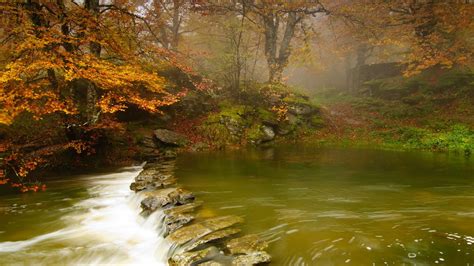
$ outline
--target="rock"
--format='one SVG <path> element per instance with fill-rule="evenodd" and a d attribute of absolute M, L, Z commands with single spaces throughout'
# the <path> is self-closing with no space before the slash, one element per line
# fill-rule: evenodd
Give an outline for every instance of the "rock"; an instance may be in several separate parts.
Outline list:
<path fill-rule="evenodd" d="M 296 115 L 307 115 L 312 114 L 315 110 L 316 109 L 312 106 L 308 104 L 300 103 L 290 103 L 292 104 L 288 104 L 288 112 L 289 112 Z"/>
<path fill-rule="evenodd" d="M 247 136 L 249 141 L 252 143 L 257 145 L 273 140 L 275 136 L 275 133 L 271 127 L 263 125 L 253 125 L 247 132 Z"/>
<path fill-rule="evenodd" d="M 168 207 L 171 205 L 182 205 L 190 202 L 194 200 L 194 195 L 190 192 L 181 188 L 167 188 L 158 190 L 148 193 L 148 196 L 141 202 L 141 206 L 144 211 L 150 213 L 160 208 Z"/>
<path fill-rule="evenodd" d="M 135 182 L 130 185 L 130 189 L 136 191 L 140 191 L 148 189 L 156 189 L 165 188 L 170 186 L 176 184 L 176 179 L 173 175 L 169 174 L 164 174 L 167 172 L 172 173 L 174 169 L 174 161 L 173 164 L 159 163 L 154 163 L 146 164 L 143 171 L 138 174 L 135 178 Z"/>
<path fill-rule="evenodd" d="M 171 233 L 182 227 L 190 222 L 195 219 L 195 216 L 191 214 L 178 214 L 176 215 L 170 216 L 166 216 L 164 220 L 164 225 L 165 223 L 167 233 Z"/>
<path fill-rule="evenodd" d="M 154 135 L 156 139 L 163 143 L 167 145 L 176 146 L 182 146 L 186 145 L 188 141 L 187 140 L 185 136 L 170 130 L 164 129 L 158 129 L 154 131 Z"/>
<path fill-rule="evenodd" d="M 262 138 L 261 137 L 262 142 L 270 141 L 274 139 L 275 135 L 275 132 L 274 132 L 272 127 L 266 126 L 265 125 L 261 127 L 261 129 L 263 133 Z"/>
<path fill-rule="evenodd" d="M 238 223 L 244 222 L 241 217 L 230 215 L 232 216 L 225 216 L 207 219 L 203 221 L 189 225 L 183 227 L 168 235 L 167 239 L 177 245 L 182 245 L 192 240 L 200 238 L 218 230 L 230 227 Z"/>
<path fill-rule="evenodd" d="M 183 266 L 196 265 L 200 262 L 210 261 L 212 257 L 218 254 L 219 254 L 219 250 L 215 247 L 210 247 L 202 250 L 191 252 L 185 252 L 177 254 L 174 254 L 169 260 L 169 265 L 172 266 Z"/>
<path fill-rule="evenodd" d="M 233 239 L 229 241 L 226 245 L 227 248 L 231 254 L 250 254 L 258 251 L 262 251 L 268 247 L 268 244 L 263 240 L 256 235 L 254 234 L 250 234 L 252 235 L 247 235 L 242 237 Z"/>
<path fill-rule="evenodd" d="M 170 175 L 158 175 L 151 179 L 139 180 L 134 182 L 130 185 L 130 189 L 137 192 L 138 191 L 154 189 L 160 189 L 168 187 L 172 185 L 176 184 L 176 178 Z"/>
<path fill-rule="evenodd" d="M 203 244 L 230 236 L 238 233 L 242 230 L 234 228 L 230 228 L 228 229 L 218 230 L 204 236 L 192 242 L 187 244 L 184 249 L 185 251 L 192 250 L 199 246 Z"/>
<path fill-rule="evenodd" d="M 263 263 L 268 263 L 271 261 L 271 257 L 267 252 L 263 251 L 257 251 L 259 252 L 255 252 L 248 254 L 235 257 L 233 261 L 232 260 L 232 265 L 246 266 L 251 265 L 255 265 Z"/>
<path fill-rule="evenodd" d="M 145 182 L 141 181 L 139 182 L 135 182 L 131 183 L 130 188 L 130 190 L 137 192 L 140 191 L 147 189 L 147 185 L 149 185 Z"/>

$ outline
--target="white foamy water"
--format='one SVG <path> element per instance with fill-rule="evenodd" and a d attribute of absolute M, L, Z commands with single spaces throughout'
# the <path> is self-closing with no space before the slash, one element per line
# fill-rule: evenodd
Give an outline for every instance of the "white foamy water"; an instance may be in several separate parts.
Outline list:
<path fill-rule="evenodd" d="M 0 242 L 0 255 L 6 263 L 23 261 L 29 264 L 47 264 L 56 263 L 74 265 L 78 264 L 97 265 L 165 265 L 167 254 L 170 248 L 161 235 L 162 212 L 156 212 L 146 218 L 140 216 L 140 202 L 143 197 L 140 193 L 135 193 L 129 189 L 129 186 L 142 167 L 125 168 L 120 172 L 111 174 L 88 176 L 84 178 L 88 184 L 90 197 L 74 204 L 72 212 L 61 218 L 66 226 L 58 230 L 20 241 Z"/>

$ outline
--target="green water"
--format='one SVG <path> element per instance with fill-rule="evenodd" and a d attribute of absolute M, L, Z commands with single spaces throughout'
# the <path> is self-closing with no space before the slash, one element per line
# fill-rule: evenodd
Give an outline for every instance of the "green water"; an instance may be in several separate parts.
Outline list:
<path fill-rule="evenodd" d="M 274 265 L 374 265 L 412 265 L 474 265 L 474 161 L 461 156 L 441 154 L 341 149 L 322 149 L 296 146 L 262 150 L 187 154 L 179 157 L 176 174 L 183 185 L 196 193 L 197 197 L 205 202 L 201 215 L 234 214 L 245 216 L 244 232 L 249 233 L 258 233 L 270 242 L 269 252 L 274 256 Z"/>

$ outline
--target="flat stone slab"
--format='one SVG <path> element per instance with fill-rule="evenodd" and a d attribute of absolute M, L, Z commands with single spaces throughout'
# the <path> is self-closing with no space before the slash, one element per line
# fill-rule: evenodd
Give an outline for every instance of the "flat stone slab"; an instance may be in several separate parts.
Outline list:
<path fill-rule="evenodd" d="M 202 250 L 191 252 L 187 252 L 176 254 L 173 255 L 168 261 L 170 266 L 180 266 L 197 265 L 200 261 L 204 262 L 210 260 L 211 258 L 219 253 L 219 250 L 215 247 L 209 247 L 207 248 Z"/>
<path fill-rule="evenodd" d="M 183 213 L 184 214 L 179 214 L 172 216 L 166 216 L 164 220 L 164 225 L 165 223 L 167 233 L 171 233 L 189 223 L 195 219 L 195 217 L 193 214 Z"/>
<path fill-rule="evenodd" d="M 227 242 L 226 246 L 230 253 L 233 254 L 251 254 L 258 251 L 262 251 L 266 249 L 268 246 L 268 244 L 258 236 L 254 234 L 250 234 L 245 236 L 233 239 Z"/>
<path fill-rule="evenodd" d="M 181 214 L 188 213 L 192 212 L 200 206 L 202 205 L 202 202 L 201 201 L 197 201 L 195 202 L 194 202 L 182 205 L 167 209 L 164 210 L 165 215 L 170 216 L 175 216 Z"/>
<path fill-rule="evenodd" d="M 263 263 L 268 263 L 271 261 L 271 257 L 267 252 L 263 251 L 258 251 L 260 252 L 255 252 L 248 254 L 235 257 L 233 261 L 232 260 L 232 265 L 246 266 L 249 265 L 255 265 Z"/>
<path fill-rule="evenodd" d="M 221 239 L 234 235 L 240 232 L 242 230 L 235 228 L 227 228 L 229 229 L 218 230 L 204 236 L 196 240 L 191 242 L 191 244 L 187 244 L 184 249 L 186 251 L 192 250 L 203 244 L 205 244 L 209 242 Z"/>
<path fill-rule="evenodd" d="M 170 234 L 167 238 L 169 241 L 180 246 L 191 241 L 192 240 L 196 240 L 209 234 L 221 229 L 227 228 L 239 223 L 243 223 L 243 219 L 240 217 L 231 215 L 229 216 L 225 216 L 207 219 L 199 222 L 189 225 L 183 227 Z"/>
<path fill-rule="evenodd" d="M 181 205 L 189 203 L 194 200 L 194 195 L 190 192 L 184 189 L 180 188 L 164 188 L 166 189 L 161 189 L 150 192 L 146 192 L 147 197 L 141 201 L 141 206 L 143 210 L 148 212 L 152 212 L 160 208 L 163 208 L 175 205 Z"/>

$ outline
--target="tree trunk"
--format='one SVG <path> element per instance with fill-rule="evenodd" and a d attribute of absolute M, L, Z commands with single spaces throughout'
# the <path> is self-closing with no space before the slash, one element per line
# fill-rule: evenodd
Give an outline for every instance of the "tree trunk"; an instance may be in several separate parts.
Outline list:
<path fill-rule="evenodd" d="M 172 25 L 171 29 L 172 33 L 171 48 L 172 50 L 177 51 L 179 42 L 179 31 L 181 24 L 181 20 L 182 20 L 180 12 L 181 6 L 183 3 L 179 0 L 174 0 L 173 3 L 173 10 Z"/>
<path fill-rule="evenodd" d="M 278 15 L 271 14 L 271 15 L 264 16 L 265 30 L 265 51 L 269 72 L 269 83 L 282 83 L 283 72 L 288 64 L 291 51 L 291 42 L 294 36 L 296 26 L 301 19 L 298 16 L 296 12 L 289 12 L 286 20 L 285 31 L 280 43 L 279 46 L 278 57 L 277 54 L 278 39 L 279 19 Z"/>
<path fill-rule="evenodd" d="M 95 124 L 98 120 L 99 116 L 99 112 L 97 110 L 97 104 L 98 100 L 97 89 L 95 85 L 91 80 L 87 87 L 86 104 L 86 108 L 87 124 Z M 98 19 L 99 11 L 99 0 L 86 0 L 84 3 L 86 9 L 94 16 Z M 95 42 L 91 42 L 89 46 L 90 51 L 92 55 L 99 58 L 101 51 L 101 45 Z"/>

